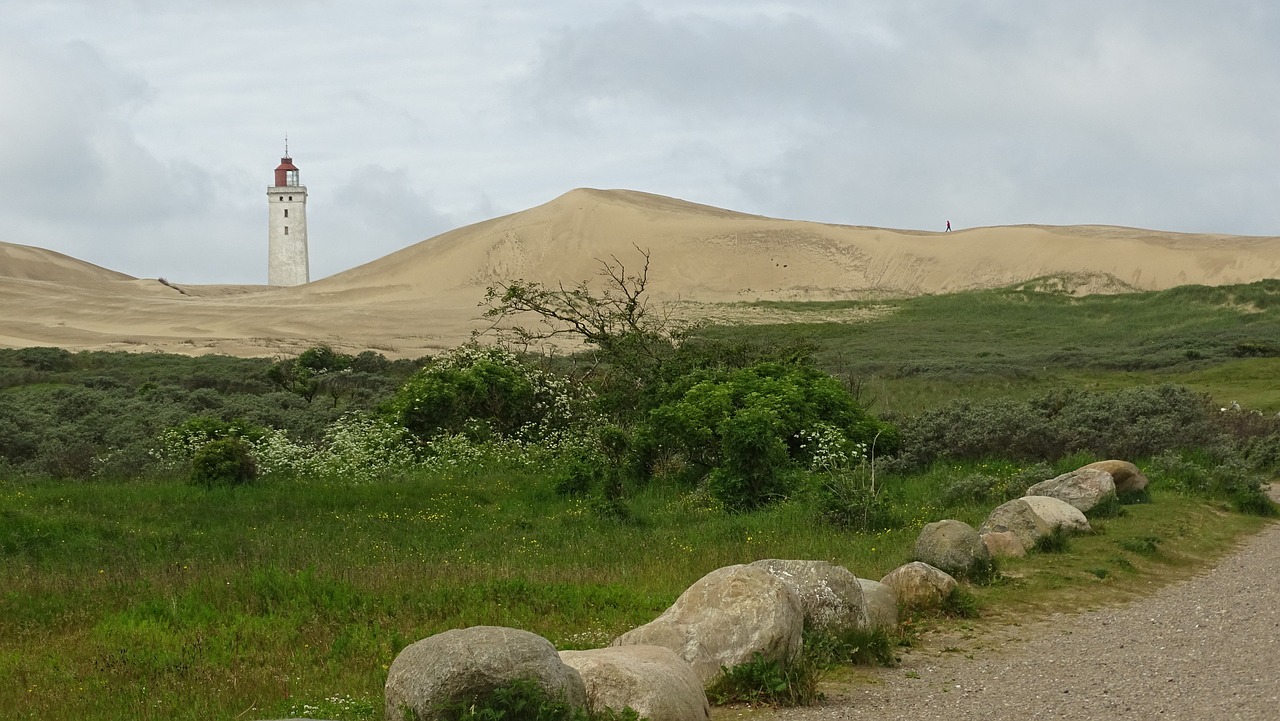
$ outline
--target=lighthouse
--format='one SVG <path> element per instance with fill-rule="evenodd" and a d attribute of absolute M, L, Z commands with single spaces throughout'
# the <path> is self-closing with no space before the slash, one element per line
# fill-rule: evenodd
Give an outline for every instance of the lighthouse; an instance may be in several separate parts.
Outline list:
<path fill-rule="evenodd" d="M 307 189 L 300 183 L 299 171 L 290 158 L 287 151 L 274 172 L 274 184 L 267 189 L 269 205 L 269 238 L 268 283 L 274 286 L 294 286 L 309 283 L 309 271 L 306 214 Z"/>

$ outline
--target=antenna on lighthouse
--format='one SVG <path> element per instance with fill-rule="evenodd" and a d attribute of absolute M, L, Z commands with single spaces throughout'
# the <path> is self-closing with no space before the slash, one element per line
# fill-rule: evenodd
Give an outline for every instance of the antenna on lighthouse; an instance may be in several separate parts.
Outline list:
<path fill-rule="evenodd" d="M 288 146 L 288 142 L 287 131 L 284 138 L 284 156 L 289 158 Z"/>

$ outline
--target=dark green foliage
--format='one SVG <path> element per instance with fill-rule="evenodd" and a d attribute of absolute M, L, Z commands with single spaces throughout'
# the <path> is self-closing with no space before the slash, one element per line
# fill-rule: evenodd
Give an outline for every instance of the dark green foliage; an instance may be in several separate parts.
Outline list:
<path fill-rule="evenodd" d="M 125 478 L 142 476 L 155 471 L 155 460 L 149 453 L 160 433 L 196 416 L 284 430 L 298 441 L 317 441 L 326 426 L 345 411 L 371 407 L 409 368 L 404 363 L 388 364 L 387 375 L 378 377 L 378 385 L 346 393 L 347 408 L 340 410 L 329 404 L 308 404 L 301 396 L 276 390 L 265 376 L 271 361 L 212 355 L 193 357 L 157 353 L 93 352 L 68 353 L 55 349 L 0 350 L 0 384 L 0 459 L 15 472 L 39 476 Z M 36 367 L 26 367 L 23 357 Z"/>
<path fill-rule="evenodd" d="M 903 644 L 903 639 L 896 632 L 892 633 L 883 627 L 863 628 L 849 627 L 835 630 L 806 630 L 804 634 L 803 653 L 821 668 L 826 669 L 848 664 L 856 665 L 889 667 L 897 664 L 899 660 L 895 650 Z"/>
<path fill-rule="evenodd" d="M 822 519 L 837 527 L 854 532 L 869 533 L 899 527 L 903 520 L 894 507 L 884 487 L 873 487 L 868 470 L 856 469 L 827 475 L 821 479 L 818 491 L 818 503 Z"/>
<path fill-rule="evenodd" d="M 1117 540 L 1117 544 L 1125 550 L 1144 555 L 1155 555 L 1158 551 L 1158 545 L 1162 539 L 1154 536 L 1141 536 L 1143 537 L 1127 538 Z"/>
<path fill-rule="evenodd" d="M 800 433 L 823 424 L 836 428 L 848 442 L 868 445 L 879 434 L 878 447 L 887 453 L 897 443 L 894 430 L 868 416 L 841 382 L 813 368 L 795 364 L 763 363 L 746 368 L 720 372 L 706 371 L 694 373 L 673 384 L 666 392 L 668 400 L 649 412 L 638 448 L 654 456 L 662 449 L 676 451 L 690 463 L 711 471 L 708 480 L 715 496 L 731 509 L 748 511 L 790 493 L 790 470 L 807 464 L 811 452 L 805 448 Z"/>
<path fill-rule="evenodd" d="M 1217 453 L 1205 450 L 1162 453 L 1151 460 L 1149 474 L 1155 483 L 1185 492 L 1219 498 L 1228 501 L 1236 511 L 1269 517 L 1277 515 L 1276 504 L 1270 500 L 1264 487 L 1269 477 L 1227 448 Z"/>
<path fill-rule="evenodd" d="M 1022 496 L 1028 487 L 1040 481 L 1048 479 L 1057 475 L 1050 465 L 1038 462 L 1011 475 L 1003 476 L 990 473 L 977 473 L 966 476 L 949 484 L 942 490 L 941 499 L 945 505 L 954 506 L 965 504 L 988 505 L 996 505 Z"/>
<path fill-rule="evenodd" d="M 63 371 L 71 369 L 72 364 L 72 354 L 64 349 L 49 347 L 29 347 L 16 350 L 17 358 L 22 365 L 33 370 L 45 372 Z"/>
<path fill-rule="evenodd" d="M 957 570 L 953 575 L 957 580 L 966 581 L 975 585 L 984 586 L 993 584 L 1000 580 L 1001 576 L 999 568 L 999 560 L 992 555 L 984 559 L 976 559 L 966 568 Z"/>
<path fill-rule="evenodd" d="M 787 448 L 781 437 L 781 420 L 772 409 L 757 407 L 741 409 L 722 421 L 716 429 L 720 439 L 720 465 L 712 470 L 707 479 L 713 496 L 730 511 L 749 511 L 786 497 L 791 489 Z"/>
<path fill-rule="evenodd" d="M 1085 515 L 1090 519 L 1101 519 L 1121 517 L 1126 514 L 1125 505 L 1117 495 L 1111 495 L 1106 497 L 1100 502 L 1088 511 Z"/>
<path fill-rule="evenodd" d="M 243 485 L 251 482 L 256 478 L 257 472 L 250 445 L 240 437 L 230 436 L 211 441 L 196 451 L 192 459 L 192 482 L 208 487 L 222 485 Z"/>
<path fill-rule="evenodd" d="M 395 419 L 420 438 L 427 438 L 442 433 L 463 433 L 481 440 L 489 433 L 512 435 L 521 428 L 542 418 L 536 403 L 535 387 L 528 369 L 516 360 L 494 354 L 479 353 L 459 363 L 429 365 L 407 381 L 386 406 Z"/>
<path fill-rule="evenodd" d="M 980 614 L 976 597 L 970 592 L 961 586 L 957 586 L 943 599 L 940 611 L 945 617 L 966 619 L 977 618 Z"/>
<path fill-rule="evenodd" d="M 964 459 L 999 458 L 1051 461 L 1082 450 L 1100 457 L 1133 458 L 1149 456 L 1167 449 L 1195 448 L 1213 444 L 1222 436 L 1221 413 L 1203 396 L 1188 389 L 1167 384 L 1103 392 L 1063 389 L 1037 396 L 1025 402 L 1001 401 L 978 403 L 960 400 L 900 422 L 903 453 L 922 466 L 940 458 Z"/>
<path fill-rule="evenodd" d="M 1033 550 L 1040 553 L 1065 553 L 1070 549 L 1071 533 L 1061 526 L 1055 526 L 1052 530 L 1036 540 Z"/>
<path fill-rule="evenodd" d="M 607 708 L 599 713 L 590 713 L 585 709 L 567 703 L 563 693 L 552 693 L 542 688 L 536 681 L 520 679 L 498 687 L 486 694 L 444 705 L 439 711 L 439 718 L 449 721 L 644 721 L 633 708 L 627 707 L 620 711 Z M 415 715 L 410 712 L 405 715 L 406 720 L 413 720 Z"/>
<path fill-rule="evenodd" d="M 767 659 L 757 651 L 751 660 L 731 668 L 722 668 L 722 672 L 707 689 L 708 700 L 719 705 L 734 703 L 763 704 L 782 706 L 796 706 L 809 705 L 822 698 L 817 686 L 823 671 L 815 661 L 803 655 L 788 664 L 771 659 Z"/>

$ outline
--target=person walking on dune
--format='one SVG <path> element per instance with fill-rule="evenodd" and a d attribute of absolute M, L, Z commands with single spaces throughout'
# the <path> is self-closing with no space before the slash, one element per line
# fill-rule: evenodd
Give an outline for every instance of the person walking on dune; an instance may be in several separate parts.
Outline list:
<path fill-rule="evenodd" d="M 946 228 L 945 232 L 951 232 L 952 228 L 951 229 L 951 224 L 949 220 L 947 220 L 946 223 Z"/>

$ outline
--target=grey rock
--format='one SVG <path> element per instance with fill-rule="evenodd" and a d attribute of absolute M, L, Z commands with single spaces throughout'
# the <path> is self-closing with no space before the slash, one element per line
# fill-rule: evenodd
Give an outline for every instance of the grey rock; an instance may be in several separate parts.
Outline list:
<path fill-rule="evenodd" d="M 1024 496 L 1021 500 L 1025 501 L 1030 507 L 1051 529 L 1059 527 L 1071 532 L 1091 532 L 1091 527 L 1087 519 L 1080 510 L 1068 503 L 1059 499 L 1045 496 Z"/>
<path fill-rule="evenodd" d="M 1016 534 L 1010 531 L 991 532 L 981 533 L 980 537 L 992 557 L 998 558 L 1007 557 L 1022 557 L 1026 555 L 1028 550 Z"/>
<path fill-rule="evenodd" d="M 858 580 L 863 592 L 868 614 L 869 628 L 896 628 L 898 624 L 898 599 L 892 588 L 877 581 L 859 578 Z"/>
<path fill-rule="evenodd" d="M 941 607 L 943 601 L 958 585 L 952 576 L 928 564 L 917 561 L 903 565 L 892 571 L 881 579 L 881 583 L 892 588 L 902 609 L 919 610 L 935 609 Z"/>
<path fill-rule="evenodd" d="M 412 710 L 420 721 L 431 721 L 440 717 L 439 708 L 443 704 L 485 694 L 506 683 L 522 679 L 534 681 L 550 693 L 563 694 L 567 702 L 578 707 L 586 707 L 585 685 L 578 672 L 562 662 L 556 650 L 548 640 L 527 631 L 504 627 L 478 626 L 444 632 L 418 641 L 402 650 L 390 666 L 385 687 L 385 713 L 387 719 L 400 719 L 405 708 Z"/>
<path fill-rule="evenodd" d="M 1048 534 L 1053 528 L 1034 511 L 1025 498 L 1018 498 L 1005 503 L 992 510 L 978 530 L 980 535 L 995 533 L 1010 533 L 1014 535 L 1024 550 L 1032 549 L 1040 538 Z"/>
<path fill-rule="evenodd" d="M 917 538 L 914 550 L 915 559 L 939 569 L 953 576 L 966 576 L 971 570 L 990 564 L 991 554 L 976 530 L 968 524 L 958 520 L 949 519 L 931 523 L 924 526 Z"/>
<path fill-rule="evenodd" d="M 655 721 L 707 721 L 710 716 L 709 704 L 701 681 L 686 662 L 669 649 L 663 647 L 635 645 L 588 650 L 560 652 L 562 661 L 579 672 L 585 682 L 589 710 L 598 713 L 607 708 L 619 711 L 627 707 L 634 709 L 640 717 Z"/>
<path fill-rule="evenodd" d="M 784 582 L 796 592 L 803 608 L 806 628 L 836 629 L 847 628 L 866 628 L 869 622 L 862 588 L 854 574 L 845 568 L 826 561 L 765 559 L 753 562 L 749 566 L 763 568 Z"/>
<path fill-rule="evenodd" d="M 788 585 L 764 569 L 741 564 L 715 570 L 693 584 L 656 620 L 620 635 L 611 646 L 652 645 L 666 647 L 688 662 L 704 686 L 716 678 L 724 667 L 732 667 L 750 660 L 756 652 L 769 659 L 789 661 L 800 652 L 804 614 L 798 595 Z"/>
<path fill-rule="evenodd" d="M 1081 469 L 1094 469 L 1104 471 L 1111 474 L 1117 494 L 1122 495 L 1139 492 L 1145 489 L 1149 484 L 1149 479 L 1136 465 L 1130 462 L 1121 460 L 1105 460 L 1086 465 Z"/>
<path fill-rule="evenodd" d="M 1082 512 L 1087 513 L 1100 504 L 1116 497 L 1116 488 L 1112 475 L 1102 469 L 1084 467 L 1041 482 L 1032 486 L 1026 491 L 1025 496 L 1045 496 L 1055 498 L 1068 503 Z"/>

